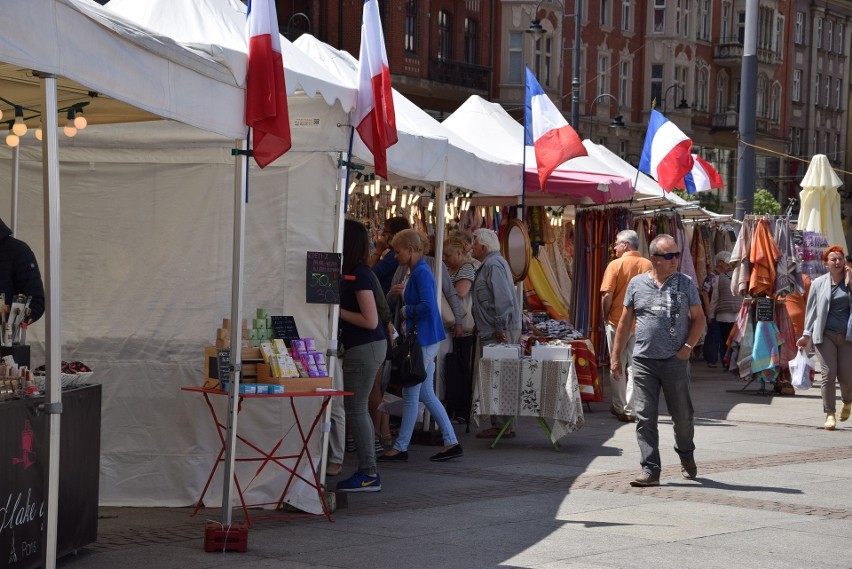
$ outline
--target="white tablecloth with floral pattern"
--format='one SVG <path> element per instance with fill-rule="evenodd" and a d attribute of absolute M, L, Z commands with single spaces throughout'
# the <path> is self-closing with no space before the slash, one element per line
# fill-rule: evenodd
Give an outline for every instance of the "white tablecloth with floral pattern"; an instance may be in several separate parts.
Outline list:
<path fill-rule="evenodd" d="M 566 435 L 581 428 L 584 423 L 582 404 L 576 372 L 572 361 L 543 361 L 530 358 L 523 358 L 519 360 L 482 358 L 479 364 L 479 373 L 475 381 L 472 414 L 476 422 L 481 417 L 493 415 L 514 416 L 535 416 L 551 420 L 551 438 L 554 443 Z"/>

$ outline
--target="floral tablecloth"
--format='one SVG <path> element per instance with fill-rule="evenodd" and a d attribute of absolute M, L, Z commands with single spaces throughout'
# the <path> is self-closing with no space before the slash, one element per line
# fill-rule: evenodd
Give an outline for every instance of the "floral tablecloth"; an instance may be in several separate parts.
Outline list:
<path fill-rule="evenodd" d="M 523 358 L 519 360 L 482 358 L 474 389 L 472 416 L 477 420 L 483 416 L 497 415 L 510 416 L 537 416 L 551 420 L 551 438 L 554 443 L 566 435 L 581 428 L 584 423 L 581 394 L 573 361 L 542 361 L 530 358 Z"/>

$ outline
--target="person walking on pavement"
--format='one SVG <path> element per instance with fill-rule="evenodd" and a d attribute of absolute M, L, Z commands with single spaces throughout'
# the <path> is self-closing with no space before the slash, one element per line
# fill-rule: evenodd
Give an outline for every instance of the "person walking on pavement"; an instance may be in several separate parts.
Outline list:
<path fill-rule="evenodd" d="M 649 247 L 652 267 L 649 272 L 633 278 L 628 285 L 624 301 L 624 309 L 617 328 L 613 349 L 612 374 L 617 381 L 625 376 L 618 357 L 626 347 L 628 338 L 635 325 L 634 374 L 634 398 L 637 421 L 636 429 L 642 473 L 629 484 L 636 487 L 659 486 L 661 467 L 658 425 L 660 389 L 662 389 L 673 424 L 676 451 L 680 458 L 682 476 L 688 480 L 697 477 L 697 468 L 694 458 L 694 414 L 690 391 L 689 360 L 693 346 L 700 337 L 705 325 L 705 319 L 695 283 L 686 275 L 676 271 L 680 254 L 673 236 L 661 234 L 653 239 Z"/>
<path fill-rule="evenodd" d="M 516 344 L 520 341 L 521 327 L 521 312 L 519 300 L 516 295 L 510 267 L 499 251 L 499 240 L 495 232 L 489 229 L 482 228 L 475 231 L 472 252 L 473 257 L 481 262 L 472 287 L 472 310 L 481 348 L 490 343 Z M 495 415 L 491 417 L 491 427 L 479 432 L 475 437 L 492 439 L 498 436 L 508 418 Z M 513 430 L 508 430 L 503 435 L 504 439 L 516 436 Z"/>
<path fill-rule="evenodd" d="M 633 277 L 651 270 L 651 262 L 643 257 L 639 251 L 639 236 L 634 230 L 624 230 L 617 234 L 614 248 L 616 259 L 607 265 L 600 288 L 602 312 L 604 317 L 606 338 L 611 352 L 609 358 L 613 359 L 612 350 L 617 326 L 623 310 L 623 302 L 628 284 Z M 621 355 L 620 368 L 626 372 L 625 381 L 615 380 L 610 374 L 611 398 L 610 412 L 621 422 L 635 422 L 632 399 L 634 386 L 632 354 L 635 342 L 635 336 L 631 330 Z"/>
<path fill-rule="evenodd" d="M 846 422 L 852 411 L 852 342 L 847 332 L 852 304 L 851 268 L 845 264 L 843 250 L 840 246 L 835 245 L 828 248 L 823 255 L 823 261 L 827 264 L 829 271 L 813 280 L 807 300 L 803 335 L 797 341 L 798 348 L 806 348 L 809 342 L 813 343 L 820 365 L 822 379 L 821 390 L 825 415 L 824 429 L 833 431 L 836 427 L 836 384 L 840 382 L 841 396 L 843 402 L 839 419 Z"/>
<path fill-rule="evenodd" d="M 709 349 L 705 340 L 705 358 L 709 367 L 716 367 L 725 355 L 728 339 L 738 316 L 742 303 L 742 298 L 731 291 L 731 275 L 732 269 L 729 263 L 732 255 L 727 251 L 723 251 L 716 254 L 716 264 L 717 277 L 712 286 L 708 314 L 708 338 L 712 328 L 715 341 Z"/>

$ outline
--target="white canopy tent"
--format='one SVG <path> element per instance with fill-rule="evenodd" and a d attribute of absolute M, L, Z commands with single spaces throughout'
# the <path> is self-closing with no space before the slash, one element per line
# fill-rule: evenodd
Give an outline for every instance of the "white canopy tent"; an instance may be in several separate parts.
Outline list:
<path fill-rule="evenodd" d="M 212 54 L 223 54 L 215 45 L 187 47 L 145 30 L 89 0 L 15 0 L 0 20 L 0 95 L 39 112 L 46 128 L 41 150 L 27 138 L 0 166 L 3 178 L 22 184 L 20 236 L 45 256 L 40 259 L 47 285 L 48 314 L 29 334 L 36 353 L 44 346 L 49 377 L 59 378 L 60 359 L 87 359 L 99 373 L 95 379 L 104 383 L 104 432 L 120 438 L 111 458 L 105 448 L 102 487 L 105 503 L 127 503 L 138 500 L 186 504 L 193 500 L 193 464 L 210 464 L 218 449 L 218 436 L 208 430 L 183 440 L 183 451 L 197 456 L 164 455 L 175 434 L 198 424 L 177 390 L 180 385 L 199 383 L 202 349 L 222 316 L 241 315 L 242 233 L 245 214 L 243 178 L 229 150 L 244 137 L 244 92 L 232 71 L 222 66 Z M 279 206 L 259 205 L 278 229 L 271 252 L 286 244 L 285 262 L 274 265 L 276 282 L 288 283 L 278 298 L 303 326 L 302 334 L 327 338 L 327 308 L 305 305 L 295 281 L 304 274 L 305 250 L 330 250 L 338 239 L 335 225 L 321 221 L 339 205 L 338 162 L 346 137 L 337 125 L 347 112 L 340 105 L 313 104 L 303 93 L 291 106 L 291 117 L 306 117 L 293 128 L 294 149 L 280 166 L 258 175 Z M 114 129 L 91 127 L 73 141 L 62 139 L 62 167 L 57 160 L 57 109 L 64 104 L 97 95 L 86 109 L 90 124 L 168 117 L 227 137 L 214 143 L 201 132 L 168 123 Z M 59 236 L 59 170 L 69 188 L 62 217 L 73 220 L 121 220 L 125 223 L 68 223 Z M 194 288 L 204 278 L 223 286 L 233 274 L 231 311 L 224 294 L 213 299 Z M 200 262 L 196 271 L 159 275 L 158 259 Z M 199 218 L 196 209 L 233 213 L 233 246 L 223 246 L 222 224 L 231 227 L 222 215 Z M 326 100 L 355 100 L 350 88 L 333 84 L 318 87 Z M 51 492 L 48 507 L 48 551 L 55 542 L 55 492 Z M 212 244 L 212 260 L 186 246 L 200 236 Z M 212 320 L 210 325 L 189 330 L 186 316 L 199 313 Z M 51 452 L 57 457 L 59 422 L 51 421 Z M 142 244 L 145 251 L 159 253 L 149 262 L 133 264 Z M 166 204 L 169 195 L 186 190 L 184 205 Z M 80 317 L 64 328 L 60 320 L 66 309 Z M 50 381 L 49 401 L 60 400 L 58 381 Z M 136 286 L 116 289 L 116 271 L 130 283 Z M 136 186 L 135 192 L 122 203 L 119 189 Z M 130 138 L 123 149 L 113 142 L 120 133 Z M 44 220 L 33 205 L 43 194 Z M 61 310 L 60 295 L 74 307 Z M 96 297 L 94 282 L 108 289 Z M 51 485 L 55 484 L 55 461 L 51 461 Z M 306 81 L 294 83 L 313 95 Z M 74 210 L 75 198 L 89 206 Z M 162 135 L 177 127 L 179 135 Z M 75 246 L 86 251 L 75 258 Z M 59 241 L 64 247 L 60 268 Z M 187 358 L 191 344 L 197 353 Z M 149 403 L 159 393 L 158 406 Z M 161 470 L 170 460 L 173 470 Z M 82 155 L 65 150 L 78 147 Z M 44 226 L 44 240 L 36 232 Z"/>

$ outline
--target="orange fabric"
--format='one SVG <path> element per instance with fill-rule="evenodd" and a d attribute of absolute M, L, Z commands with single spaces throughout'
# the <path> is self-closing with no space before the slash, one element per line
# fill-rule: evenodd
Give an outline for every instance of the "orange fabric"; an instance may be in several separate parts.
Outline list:
<path fill-rule="evenodd" d="M 805 291 L 804 296 L 797 291 L 787 296 L 786 297 L 785 305 L 792 323 L 796 338 L 801 337 L 804 329 L 805 310 L 807 300 L 811 285 L 811 281 L 808 276 L 803 274 L 803 281 L 805 285 Z"/>
<path fill-rule="evenodd" d="M 749 293 L 753 296 L 764 296 L 773 294 L 776 274 L 775 268 L 781 253 L 771 233 L 768 222 L 764 219 L 760 219 L 756 227 L 751 244 L 750 258 L 753 265 L 749 285 Z"/>
<path fill-rule="evenodd" d="M 607 316 L 608 323 L 616 326 L 623 312 L 623 306 L 627 285 L 632 278 L 652 269 L 651 261 L 641 256 L 639 251 L 627 251 L 621 257 L 610 262 L 606 267 L 599 292 L 610 292 L 613 296 L 611 307 Z"/>

